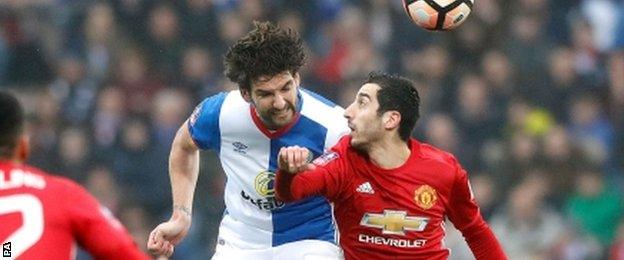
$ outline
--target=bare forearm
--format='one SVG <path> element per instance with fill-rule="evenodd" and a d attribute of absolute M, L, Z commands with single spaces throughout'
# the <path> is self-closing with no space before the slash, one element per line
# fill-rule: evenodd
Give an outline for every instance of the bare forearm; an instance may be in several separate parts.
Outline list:
<path fill-rule="evenodd" d="M 190 215 L 192 211 L 193 197 L 199 172 L 199 151 L 196 146 L 193 145 L 187 130 L 184 126 L 179 131 L 172 145 L 169 161 L 169 172 L 172 190 L 173 202 L 173 210 L 179 210 Z"/>
<path fill-rule="evenodd" d="M 170 175 L 170 179 L 172 188 L 173 202 L 174 207 L 184 207 L 191 211 L 192 207 L 193 197 L 199 171 L 199 152 L 179 151 L 172 150 L 170 157 L 169 169 Z"/>
<path fill-rule="evenodd" d="M 186 236 L 191 225 L 193 197 L 199 171 L 199 148 L 195 145 L 185 122 L 177 132 L 173 142 L 169 158 L 169 174 L 171 183 L 173 199 L 173 210 L 171 218 L 167 221 L 160 224 L 150 233 L 147 246 L 149 250 L 152 254 L 170 256 L 173 252 L 174 246 L 180 243 L 182 239 Z"/>

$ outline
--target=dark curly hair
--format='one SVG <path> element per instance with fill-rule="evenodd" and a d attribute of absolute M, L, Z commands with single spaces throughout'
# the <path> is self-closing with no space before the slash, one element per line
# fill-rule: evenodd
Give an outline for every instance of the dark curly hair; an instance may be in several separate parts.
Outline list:
<path fill-rule="evenodd" d="M 229 49 L 224 59 L 225 75 L 233 82 L 237 83 L 240 88 L 250 91 L 252 82 L 263 76 L 274 76 L 284 71 L 288 71 L 294 75 L 305 62 L 305 55 L 302 41 L 297 33 L 290 29 L 284 30 L 269 22 L 254 22 L 254 29 L 232 46 Z"/>
<path fill-rule="evenodd" d="M 401 139 L 407 141 L 411 135 L 416 123 L 420 116 L 419 112 L 420 98 L 418 93 L 412 81 L 406 78 L 396 75 L 391 75 L 379 72 L 371 72 L 368 77 L 365 83 L 372 83 L 380 86 L 377 96 L 379 106 L 377 113 L 381 116 L 384 112 L 393 110 L 398 111 L 401 115 L 401 119 L 398 131 Z"/>

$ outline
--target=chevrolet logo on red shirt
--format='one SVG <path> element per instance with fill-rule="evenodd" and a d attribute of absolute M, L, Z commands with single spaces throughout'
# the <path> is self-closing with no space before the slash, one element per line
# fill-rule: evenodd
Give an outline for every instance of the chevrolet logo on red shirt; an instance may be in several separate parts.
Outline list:
<path fill-rule="evenodd" d="M 403 211 L 385 210 L 383 214 L 369 213 L 365 213 L 359 225 L 369 227 L 382 229 L 382 234 L 405 235 L 405 231 L 423 231 L 428 223 L 429 218 L 423 217 L 417 217 L 407 216 L 407 212 Z"/>

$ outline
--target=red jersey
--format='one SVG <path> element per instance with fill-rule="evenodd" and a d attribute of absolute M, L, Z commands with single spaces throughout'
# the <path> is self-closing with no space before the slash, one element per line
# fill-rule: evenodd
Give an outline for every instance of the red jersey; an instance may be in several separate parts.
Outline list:
<path fill-rule="evenodd" d="M 309 196 L 321 194 L 334 203 L 334 212 L 340 234 L 340 244 L 344 251 L 346 259 L 382 259 L 389 257 L 393 259 L 446 259 L 449 255 L 449 250 L 442 244 L 445 235 L 444 222 L 446 216 L 460 230 L 477 259 L 506 259 L 504 252 L 487 224 L 482 218 L 469 186 L 466 172 L 452 155 L 426 144 L 411 139 L 409 143 L 411 154 L 403 165 L 394 169 L 382 169 L 370 161 L 367 156 L 354 150 L 350 145 L 351 136 L 344 136 L 330 151 L 313 161 L 317 169 L 293 175 L 278 173 L 276 179 L 276 193 L 279 200 L 286 201 L 298 200 Z"/>
<path fill-rule="evenodd" d="M 106 208 L 102 207 L 86 190 L 71 180 L 46 174 L 35 168 L 6 161 L 0 161 L 0 239 L 3 245 L 3 254 L 11 259 L 75 259 L 75 248 L 76 244 L 84 248 L 96 259 L 150 259 L 147 255 L 140 251 L 128 233 Z"/>

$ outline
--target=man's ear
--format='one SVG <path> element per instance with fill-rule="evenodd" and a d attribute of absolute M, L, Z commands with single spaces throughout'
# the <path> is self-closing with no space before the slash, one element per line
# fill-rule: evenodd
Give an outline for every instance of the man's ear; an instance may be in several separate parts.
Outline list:
<path fill-rule="evenodd" d="M 246 102 L 251 103 L 252 103 L 251 93 L 250 90 L 241 88 L 239 90 L 241 94 L 241 95 Z"/>
<path fill-rule="evenodd" d="M 16 148 L 15 155 L 15 159 L 19 161 L 20 162 L 25 162 L 28 158 L 30 154 L 30 143 L 28 135 L 24 134 L 23 134 L 19 137 L 18 142 Z"/>
<path fill-rule="evenodd" d="M 295 86 L 300 86 L 301 80 L 299 72 L 296 72 L 293 76 L 295 82 Z"/>
<path fill-rule="evenodd" d="M 388 111 L 383 114 L 382 119 L 383 125 L 385 129 L 390 130 L 399 127 L 401 119 L 401 114 L 397 111 L 396 111 L 390 110 L 392 111 Z"/>

